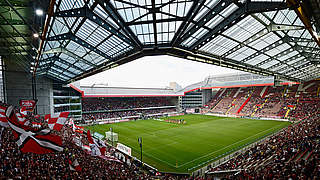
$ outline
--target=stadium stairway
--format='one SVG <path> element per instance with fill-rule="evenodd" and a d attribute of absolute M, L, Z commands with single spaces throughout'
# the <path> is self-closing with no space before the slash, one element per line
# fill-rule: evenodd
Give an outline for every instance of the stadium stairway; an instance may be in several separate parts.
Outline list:
<path fill-rule="evenodd" d="M 309 154 L 310 150 L 309 152 L 309 149 L 307 149 L 305 150 L 300 152 L 293 160 L 296 161 L 300 161 L 301 159 L 305 159 Z"/>
<path fill-rule="evenodd" d="M 312 154 L 314 152 L 309 150 L 303 155 L 302 155 L 300 159 L 307 161 Z"/>
<path fill-rule="evenodd" d="M 287 118 L 291 110 L 289 107 L 284 117 Z"/>
<path fill-rule="evenodd" d="M 254 117 L 254 115 L 259 109 L 263 109 L 263 107 L 265 104 L 265 102 L 266 104 L 268 100 L 267 98 L 264 102 L 264 103 L 261 104 L 261 106 L 256 107 L 254 111 L 252 112 L 251 117 Z"/>
<path fill-rule="evenodd" d="M 217 103 L 212 106 L 209 111 L 215 110 L 213 109 L 218 106 L 222 100 L 222 99 L 223 98 L 219 99 Z"/>
<path fill-rule="evenodd" d="M 237 111 L 237 114 L 239 114 L 244 107 L 250 100 L 252 96 L 252 92 L 249 96 L 243 103 Z"/>
<path fill-rule="evenodd" d="M 226 112 L 225 114 L 229 114 L 228 113 L 234 106 L 234 102 L 238 99 L 235 98 L 231 103 L 229 106 L 230 107 Z"/>

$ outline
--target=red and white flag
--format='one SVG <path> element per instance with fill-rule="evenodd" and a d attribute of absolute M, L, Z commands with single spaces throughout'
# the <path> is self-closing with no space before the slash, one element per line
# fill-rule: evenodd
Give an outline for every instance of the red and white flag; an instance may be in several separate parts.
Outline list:
<path fill-rule="evenodd" d="M 18 112 L 16 112 L 14 116 L 15 116 L 13 120 L 16 122 L 17 122 L 22 125 L 25 125 L 26 126 L 30 124 L 29 120 L 25 119 L 27 118 L 25 117 L 21 114 Z"/>
<path fill-rule="evenodd" d="M 11 114 L 8 118 L 8 123 L 11 128 L 17 144 L 21 152 L 25 153 L 29 152 L 39 154 L 43 154 L 55 152 L 59 152 L 63 151 L 62 142 L 62 140 L 60 136 L 50 134 L 50 129 L 46 129 L 36 130 L 32 128 L 26 126 L 22 126 L 12 120 L 15 116 L 15 115 L 16 114 L 12 113 Z"/>
<path fill-rule="evenodd" d="M 20 112 L 23 118 L 24 117 L 28 115 L 28 112 L 32 113 L 33 112 L 37 102 L 37 100 L 20 100 Z"/>
<path fill-rule="evenodd" d="M 80 165 L 77 160 L 78 159 L 74 160 L 73 164 L 70 159 L 69 162 L 69 166 L 70 170 L 75 171 L 82 171 L 82 169 Z"/>
<path fill-rule="evenodd" d="M 48 123 L 49 128 L 52 129 L 59 131 L 61 130 L 65 123 L 68 117 L 70 112 L 59 112 L 61 113 L 52 114 L 54 115 L 49 114 L 45 115 L 45 119 Z"/>
<path fill-rule="evenodd" d="M 9 126 L 8 123 L 7 119 L 6 114 L 7 107 L 1 106 L 0 107 L 0 126 L 7 127 Z"/>
<path fill-rule="evenodd" d="M 40 123 L 36 122 L 31 122 L 32 126 L 32 127 L 37 128 L 41 128 L 42 127 L 42 123 L 38 122 Z"/>
<path fill-rule="evenodd" d="M 94 141 L 90 133 L 90 130 L 87 131 L 87 136 L 89 143 L 89 144 L 91 151 L 91 155 L 94 156 L 101 156 L 101 152 L 99 148 L 95 142 Z"/>
<path fill-rule="evenodd" d="M 84 128 L 80 126 L 78 126 L 75 124 L 73 124 L 73 132 L 77 132 L 82 134 L 84 130 Z"/>

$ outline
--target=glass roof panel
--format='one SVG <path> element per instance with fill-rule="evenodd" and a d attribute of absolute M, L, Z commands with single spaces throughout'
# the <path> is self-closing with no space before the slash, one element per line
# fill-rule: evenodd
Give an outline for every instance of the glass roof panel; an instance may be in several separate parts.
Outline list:
<path fill-rule="evenodd" d="M 260 66 L 260 68 L 266 69 L 278 63 L 278 61 L 277 60 L 273 60 Z"/>
<path fill-rule="evenodd" d="M 120 28 L 119 27 L 112 19 L 104 9 L 99 5 L 97 5 L 93 12 L 103 19 L 111 25 L 116 28 Z"/>
<path fill-rule="evenodd" d="M 68 0 L 61 0 L 61 3 L 59 7 L 60 11 L 62 11 L 72 9 L 79 8 L 84 6 L 84 4 L 83 0 L 72 1 Z M 58 1 L 56 1 L 56 4 L 60 2 Z"/>
<path fill-rule="evenodd" d="M 45 43 L 44 51 L 58 51 L 58 53 L 42 55 L 42 60 L 54 56 L 62 59 L 56 61 L 48 75 L 57 77 L 64 76 L 64 79 L 69 79 L 75 75 L 91 69 L 95 72 L 95 67 L 107 61 L 117 61 L 122 55 L 136 52 L 141 49 L 153 47 L 156 39 L 160 48 L 182 47 L 189 51 L 194 52 L 201 51 L 253 65 L 259 64 L 261 68 L 268 68 L 275 71 L 286 71 L 296 76 L 306 77 L 300 69 L 310 70 L 309 74 L 314 73 L 315 68 L 307 68 L 311 59 L 301 59 L 298 54 L 315 57 L 320 52 L 319 48 L 311 49 L 318 46 L 313 40 L 308 31 L 304 29 L 300 30 L 280 31 L 269 32 L 267 26 L 273 23 L 278 24 L 304 26 L 293 10 L 289 9 L 256 13 L 244 16 L 232 26 L 213 34 L 210 30 L 223 22 L 229 23 L 232 21 L 224 21 L 239 8 L 239 4 L 251 1 L 241 1 L 236 3 L 232 1 L 207 0 L 192 20 L 185 16 L 190 12 L 197 1 L 187 0 L 163 0 L 155 1 L 155 11 L 152 10 L 152 0 L 112 0 L 101 3 L 94 0 L 58 0 L 56 4 L 57 11 L 61 11 L 83 7 L 87 4 L 91 11 L 113 27 L 112 31 L 90 20 L 86 17 L 62 17 L 54 16 L 49 29 L 48 36 L 50 40 Z M 56 59 L 52 58 L 41 63 L 42 69 L 49 68 L 48 64 Z M 69 36 L 59 36 L 60 40 L 55 40 L 51 37 L 70 32 Z M 295 37 L 294 41 L 280 40 L 286 36 Z M 214 16 L 209 19 L 204 17 L 210 12 Z M 217 11 L 217 4 L 221 5 L 221 11 Z M 298 68 L 289 72 L 290 66 Z M 263 1 L 266 6 L 269 1 Z M 68 69 L 61 74 L 62 69 Z M 211 37 L 204 36 L 209 33 Z M 84 42 L 79 44 L 79 39 Z M 171 42 L 175 36 L 175 42 Z M 184 28 L 180 28 L 183 23 Z M 112 34 L 115 32 L 120 34 Z M 298 38 L 302 38 L 300 42 Z"/>
<path fill-rule="evenodd" d="M 230 58 L 235 60 L 240 61 L 249 56 L 257 52 L 257 51 L 251 48 L 249 48 L 245 46 L 243 47 L 238 50 L 227 56 L 227 58 Z"/>
<path fill-rule="evenodd" d="M 290 53 L 286 54 L 288 55 L 284 55 L 282 56 L 277 58 L 278 60 L 283 61 L 292 57 L 298 54 L 300 54 L 296 51 L 292 51 L 292 49 L 290 49 Z"/>
<path fill-rule="evenodd" d="M 263 54 L 262 54 L 258 55 L 259 56 L 252 58 L 254 59 L 250 59 L 250 60 L 245 63 L 247 63 L 251 65 L 255 65 L 269 58 L 269 57 Z"/>
<path fill-rule="evenodd" d="M 204 46 L 199 50 L 201 50 L 210 53 L 214 54 L 221 55 L 228 51 L 234 47 L 239 44 L 240 43 L 238 43 L 234 41 L 224 37 L 220 35 L 218 36 L 209 42 Z"/>

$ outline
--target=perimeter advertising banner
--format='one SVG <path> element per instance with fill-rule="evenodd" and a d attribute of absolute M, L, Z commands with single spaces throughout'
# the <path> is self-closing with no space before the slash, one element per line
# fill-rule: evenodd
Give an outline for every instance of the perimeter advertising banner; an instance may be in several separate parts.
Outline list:
<path fill-rule="evenodd" d="M 186 109 L 186 113 L 195 113 L 195 109 L 193 108 L 188 108 L 190 109 Z"/>
<path fill-rule="evenodd" d="M 131 156 L 131 148 L 123 144 L 119 143 L 117 143 L 117 145 L 116 149 L 117 149 L 122 152 L 130 156 Z"/>

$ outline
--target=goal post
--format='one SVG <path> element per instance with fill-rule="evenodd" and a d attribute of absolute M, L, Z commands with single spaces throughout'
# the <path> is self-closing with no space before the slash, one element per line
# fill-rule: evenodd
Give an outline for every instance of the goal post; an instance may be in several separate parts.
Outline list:
<path fill-rule="evenodd" d="M 107 142 L 108 141 L 114 141 L 112 142 L 118 141 L 118 133 L 113 132 L 109 131 L 107 132 L 105 132 Z"/>

